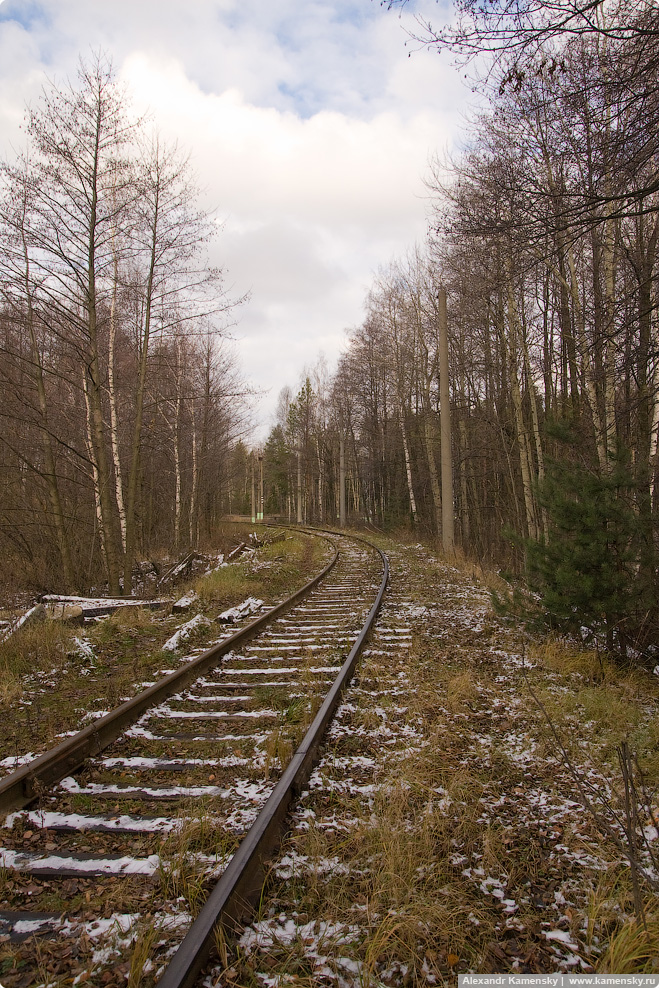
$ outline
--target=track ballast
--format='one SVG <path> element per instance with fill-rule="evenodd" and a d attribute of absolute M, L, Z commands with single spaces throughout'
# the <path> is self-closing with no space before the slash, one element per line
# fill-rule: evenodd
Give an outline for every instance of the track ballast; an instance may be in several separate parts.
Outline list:
<path fill-rule="evenodd" d="M 23 768 L 26 806 L 7 815 L 1 839 L 0 860 L 5 876 L 5 908 L 0 914 L 0 936 L 15 943 L 20 963 L 13 972 L 5 960 L 4 987 L 48 983 L 49 974 L 81 984 L 122 984 L 150 973 L 167 986 L 192 984 L 210 949 L 219 922 L 226 931 L 244 914 L 263 880 L 263 864 L 279 839 L 289 805 L 311 769 L 315 751 L 358 654 L 367 616 L 374 619 L 386 580 L 386 562 L 372 546 L 353 538 L 330 536 L 340 548 L 336 564 L 302 600 L 281 610 L 243 644 L 236 634 L 203 654 L 220 653 L 203 664 L 205 671 L 142 712 L 114 740 L 93 742 L 98 752 L 85 763 L 50 787 Z M 34 947 L 33 970 L 26 961 L 27 939 Z M 2 781 L 3 792 L 13 792 L 8 779 Z M 199 920 L 189 927 L 205 900 Z"/>

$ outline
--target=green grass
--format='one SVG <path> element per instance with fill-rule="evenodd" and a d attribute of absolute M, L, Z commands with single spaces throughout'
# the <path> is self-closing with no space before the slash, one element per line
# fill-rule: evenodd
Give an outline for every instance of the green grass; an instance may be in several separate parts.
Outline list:
<path fill-rule="evenodd" d="M 263 597 L 286 596 L 292 593 L 321 569 L 323 565 L 331 556 L 331 551 L 324 540 L 295 531 L 284 539 L 266 545 L 257 551 L 256 558 L 250 554 L 242 556 L 235 562 L 197 580 L 193 585 L 206 610 L 233 606 L 249 596 Z"/>

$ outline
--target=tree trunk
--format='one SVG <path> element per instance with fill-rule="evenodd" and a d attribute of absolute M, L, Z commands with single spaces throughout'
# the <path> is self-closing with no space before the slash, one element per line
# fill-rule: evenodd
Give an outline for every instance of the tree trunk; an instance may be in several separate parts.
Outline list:
<path fill-rule="evenodd" d="M 21 218 L 21 232 L 24 266 L 24 285 L 27 303 L 27 320 L 30 343 L 33 373 L 37 392 L 39 411 L 39 430 L 44 459 L 44 473 L 51 506 L 62 567 L 65 586 L 70 591 L 75 588 L 75 573 L 70 551 L 61 501 L 51 437 L 48 428 L 48 409 L 42 362 L 35 331 L 30 274 L 30 262 L 25 230 L 27 204 L 24 200 Z"/>
<path fill-rule="evenodd" d="M 431 409 L 425 406 L 423 420 L 423 433 L 429 472 L 434 512 L 434 523 L 435 531 L 438 541 L 442 536 L 442 502 L 439 478 L 435 461 L 434 448 L 436 436 L 431 417 Z"/>
<path fill-rule="evenodd" d="M 345 440 L 342 432 L 340 437 L 339 468 L 339 525 L 343 530 L 346 526 L 346 477 L 345 454 Z"/>
<path fill-rule="evenodd" d="M 514 412 L 518 444 L 520 468 L 526 516 L 527 531 L 530 538 L 537 539 L 538 533 L 533 492 L 533 461 L 527 428 L 524 420 L 522 400 L 517 367 L 517 337 L 521 330 L 513 293 L 513 287 L 509 275 L 507 284 L 509 333 L 507 338 L 508 346 L 509 380 L 510 392 Z"/>
<path fill-rule="evenodd" d="M 113 222 L 111 237 L 113 256 L 113 287 L 110 311 L 110 320 L 108 350 L 108 392 L 110 408 L 110 432 L 115 481 L 115 493 L 121 533 L 122 551 L 125 556 L 126 548 L 126 515 L 123 494 L 123 484 L 119 445 L 118 418 L 114 375 L 117 322 L 116 306 L 117 302 L 118 274 L 118 261 L 116 245 L 116 230 Z M 128 586 L 125 591 L 129 593 L 132 587 Z M 125 574 L 124 583 L 126 588 Z"/>
<path fill-rule="evenodd" d="M 603 389 L 605 416 L 605 445 L 607 456 L 607 471 L 611 468 L 608 459 L 615 451 L 616 445 L 615 388 L 615 257 L 614 249 L 615 220 L 609 215 L 605 222 L 604 251 L 605 298 L 606 302 L 605 337 L 603 366 L 604 384 Z"/>
<path fill-rule="evenodd" d="M 88 239 L 86 308 L 89 349 L 86 371 L 87 394 L 89 401 L 89 415 L 90 437 L 98 478 L 98 493 L 109 587 L 110 593 L 116 595 L 120 593 L 119 562 L 115 533 L 112 500 L 110 495 L 111 481 L 106 451 L 102 403 L 102 388 L 100 366 L 97 315 L 96 270 L 96 252 L 98 193 L 99 146 L 101 121 L 99 107 L 96 119 L 96 140 L 91 189 L 92 195 L 89 214 Z"/>
<path fill-rule="evenodd" d="M 323 467 L 320 448 L 320 440 L 318 436 L 316 436 L 316 446 L 318 469 L 318 519 L 321 525 L 324 521 L 324 508 L 323 499 L 324 495 L 323 486 Z"/>
<path fill-rule="evenodd" d="M 177 552 L 180 547 L 181 526 L 182 490 L 180 447 L 180 426 L 182 399 L 181 392 L 181 366 L 180 339 L 177 335 L 176 342 L 176 396 L 174 404 L 173 445 L 175 473 L 175 487 L 174 542 Z"/>
<path fill-rule="evenodd" d="M 94 500 L 96 521 L 97 523 L 101 552 L 105 557 L 105 536 L 102 519 L 102 511 L 101 506 L 99 477 L 91 435 L 91 411 L 87 386 L 87 382 L 84 367 L 81 368 L 82 382 L 86 413 L 85 422 L 85 443 L 89 460 L 91 465 Z"/>
<path fill-rule="evenodd" d="M 191 420 L 192 440 L 191 445 L 192 465 L 191 489 L 189 515 L 189 543 L 191 548 L 196 548 L 197 542 L 197 515 L 198 481 L 197 438 L 195 407 L 194 398 L 191 403 Z"/>
<path fill-rule="evenodd" d="M 405 413 L 401 401 L 399 404 L 399 415 L 404 455 L 406 476 L 412 521 L 416 527 L 418 519 L 416 502 L 413 485 L 410 454 L 406 427 L 405 422 Z"/>
<path fill-rule="evenodd" d="M 465 421 L 460 418 L 459 425 L 460 451 L 459 465 L 460 481 L 460 489 L 461 493 L 460 500 L 461 536 L 462 547 L 464 551 L 468 551 L 470 538 L 470 532 L 468 498 L 467 454 L 468 446 L 467 430 Z"/>

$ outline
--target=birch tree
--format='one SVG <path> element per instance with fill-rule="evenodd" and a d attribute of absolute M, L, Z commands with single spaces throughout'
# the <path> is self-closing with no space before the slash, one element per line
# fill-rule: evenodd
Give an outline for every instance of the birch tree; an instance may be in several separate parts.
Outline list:
<path fill-rule="evenodd" d="M 136 127 L 125 116 L 126 99 L 114 82 L 111 66 L 99 55 L 88 64 L 80 63 L 77 84 L 45 89 L 38 107 L 30 111 L 28 131 L 35 157 L 31 165 L 33 223 L 31 240 L 43 304 L 48 306 L 52 314 L 51 328 L 68 341 L 84 368 L 84 395 L 89 407 L 88 440 L 98 484 L 99 513 L 110 592 L 119 593 L 121 547 L 107 446 L 107 430 L 103 408 L 104 384 L 101 313 L 108 301 L 107 286 L 112 284 L 112 230 L 128 208 L 131 197 L 126 151 Z"/>

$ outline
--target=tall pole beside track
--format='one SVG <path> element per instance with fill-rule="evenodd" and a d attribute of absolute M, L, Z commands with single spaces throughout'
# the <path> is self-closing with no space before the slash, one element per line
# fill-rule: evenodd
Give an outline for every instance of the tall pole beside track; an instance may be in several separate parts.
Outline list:
<path fill-rule="evenodd" d="M 440 423 L 441 445 L 441 484 L 442 506 L 442 546 L 444 551 L 452 552 L 454 545 L 454 518 L 450 407 L 448 338 L 447 327 L 447 310 L 446 291 L 440 288 L 438 294 L 439 318 Z"/>
<path fill-rule="evenodd" d="M 256 523 L 256 495 L 255 480 L 254 457 L 253 451 L 250 455 L 251 469 L 251 519 L 252 523 Z"/>
<path fill-rule="evenodd" d="M 259 454 L 258 459 L 259 465 L 258 488 L 257 520 L 262 521 L 264 520 L 264 476 L 263 455 Z"/>
<path fill-rule="evenodd" d="M 339 475 L 339 525 L 343 530 L 346 526 L 346 480 L 345 457 L 345 440 L 341 433 L 340 440 L 340 452 Z"/>

